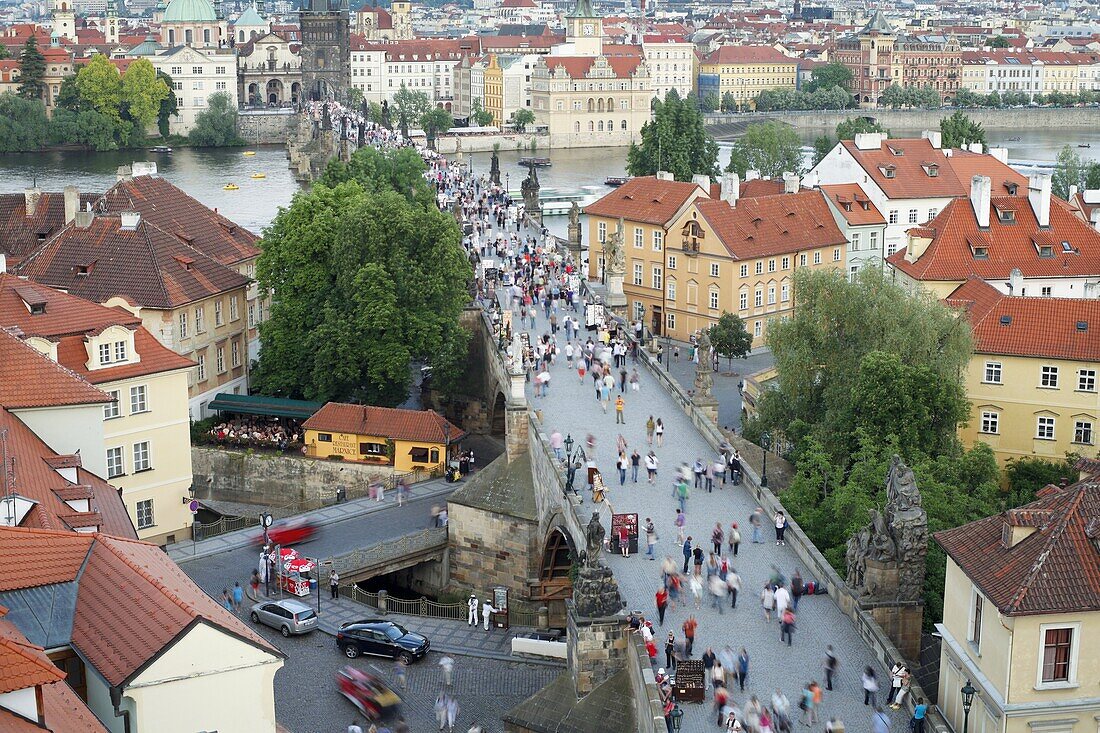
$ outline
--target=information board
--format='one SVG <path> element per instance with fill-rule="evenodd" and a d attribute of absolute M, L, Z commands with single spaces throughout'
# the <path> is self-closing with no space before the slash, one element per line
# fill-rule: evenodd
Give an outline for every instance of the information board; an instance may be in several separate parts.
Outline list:
<path fill-rule="evenodd" d="M 703 702 L 705 698 L 706 687 L 704 666 L 701 659 L 688 659 L 677 662 L 673 687 L 676 698 L 682 702 Z"/>

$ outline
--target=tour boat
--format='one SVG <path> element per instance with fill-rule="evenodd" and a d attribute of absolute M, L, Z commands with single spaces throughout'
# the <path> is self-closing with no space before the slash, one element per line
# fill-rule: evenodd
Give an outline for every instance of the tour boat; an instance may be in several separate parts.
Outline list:
<path fill-rule="evenodd" d="M 613 187 L 618 187 L 624 185 L 629 179 L 628 177 L 616 176 L 609 176 L 604 180 L 605 185 Z"/>
<path fill-rule="evenodd" d="M 1078 146 L 1076 147 L 1083 148 L 1091 148 L 1091 144 L 1089 143 L 1081 143 L 1083 144 L 1078 144 Z"/>
<path fill-rule="evenodd" d="M 256 155 L 255 151 L 244 151 L 242 154 L 245 156 L 252 156 Z"/>
<path fill-rule="evenodd" d="M 1007 139 L 1008 142 L 1018 142 L 1022 139 L 1018 136 L 1014 136 Z"/>
<path fill-rule="evenodd" d="M 519 159 L 518 164 L 522 166 L 548 167 L 551 166 L 551 161 L 549 158 L 541 157 L 523 157 Z"/>
<path fill-rule="evenodd" d="M 153 153 L 162 154 L 172 154 L 172 148 L 164 145 L 158 145 L 151 148 L 149 152 Z"/>
<path fill-rule="evenodd" d="M 264 179 L 266 178 L 266 174 L 262 173 L 255 173 L 251 175 L 252 180 L 253 179 Z"/>
<path fill-rule="evenodd" d="M 224 185 L 223 189 L 228 191 L 232 191 L 239 190 L 239 186 L 235 184 L 231 183 Z"/>

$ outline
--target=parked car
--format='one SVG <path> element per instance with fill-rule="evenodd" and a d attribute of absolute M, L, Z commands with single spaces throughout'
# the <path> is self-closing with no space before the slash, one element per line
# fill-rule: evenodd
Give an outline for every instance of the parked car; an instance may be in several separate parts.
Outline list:
<path fill-rule="evenodd" d="M 344 623 L 336 634 L 336 645 L 349 658 L 353 659 L 362 654 L 367 655 L 387 657 L 393 659 L 402 658 L 407 664 L 424 657 L 430 649 L 430 642 L 422 635 L 410 632 L 398 624 L 386 620 L 369 619 L 363 621 Z"/>
<path fill-rule="evenodd" d="M 263 601 L 252 606 L 250 616 L 253 623 L 261 623 L 277 630 L 285 637 L 308 633 L 317 627 L 318 619 L 314 609 L 298 600 L 292 599 L 285 599 L 273 601 Z"/>
<path fill-rule="evenodd" d="M 398 707 L 401 702 L 401 698 L 381 680 L 375 676 L 349 666 L 337 672 L 336 679 L 340 692 L 346 698 L 369 720 L 377 720 Z"/>

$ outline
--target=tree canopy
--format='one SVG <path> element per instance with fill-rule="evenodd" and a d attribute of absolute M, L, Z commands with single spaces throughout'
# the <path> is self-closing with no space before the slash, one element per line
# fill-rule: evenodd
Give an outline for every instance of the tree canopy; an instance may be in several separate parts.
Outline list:
<path fill-rule="evenodd" d="M 707 334 L 717 355 L 726 358 L 732 369 L 732 360 L 736 358 L 744 358 L 752 348 L 753 337 L 749 334 L 744 322 L 739 315 L 726 312 L 723 312 L 717 323 L 712 325 Z"/>
<path fill-rule="evenodd" d="M 519 108 L 512 113 L 511 122 L 515 129 L 520 132 L 524 132 L 527 126 L 535 123 L 535 116 L 532 110 L 525 108 Z"/>
<path fill-rule="evenodd" d="M 466 354 L 466 333 L 459 325 L 459 314 L 467 302 L 470 267 L 462 251 L 456 221 L 403 185 L 418 164 L 422 181 L 425 166 L 402 151 L 381 152 L 364 147 L 342 169 L 332 167 L 310 191 L 298 194 L 265 232 L 258 267 L 260 285 L 274 293 L 270 319 L 261 324 L 262 355 L 255 377 L 258 388 L 267 393 L 320 401 L 352 401 L 391 406 L 405 400 L 411 380 L 410 359 L 426 360 L 433 368 L 433 384 L 444 392 L 454 383 Z M 389 168 L 388 179 L 364 178 Z M 401 182 L 396 190 L 387 181 Z"/>
<path fill-rule="evenodd" d="M 450 112 L 438 107 L 433 107 L 421 115 L 418 121 L 420 126 L 425 132 L 429 139 L 433 139 L 441 132 L 445 132 L 451 128 L 454 124 L 454 120 Z"/>
<path fill-rule="evenodd" d="M 471 112 L 468 120 L 470 125 L 482 127 L 491 125 L 493 121 L 492 113 L 484 109 L 481 98 L 478 97 L 473 99 L 471 106 Z"/>
<path fill-rule="evenodd" d="M 1076 186 L 1080 190 L 1093 190 L 1100 189 L 1100 162 L 1093 161 L 1086 163 L 1076 151 L 1067 145 L 1059 153 L 1055 167 L 1052 173 L 1052 190 L 1055 195 L 1064 199 L 1068 199 L 1071 186 Z"/>
<path fill-rule="evenodd" d="M 897 84 L 891 84 L 884 91 L 880 101 L 882 105 L 896 109 L 904 107 L 937 108 L 942 106 L 942 100 L 938 92 L 930 87 L 901 86 Z"/>
<path fill-rule="evenodd" d="M 48 131 L 48 122 L 43 103 L 38 99 L 27 99 L 10 92 L 0 95 L 0 152 L 25 152 L 38 150 L 47 143 Z"/>
<path fill-rule="evenodd" d="M 854 140 L 856 134 L 877 132 L 889 134 L 889 130 L 868 117 L 851 117 L 837 124 L 835 131 L 835 139 L 827 135 L 822 135 L 816 138 L 813 145 L 814 151 L 812 165 L 816 166 L 833 148 L 839 140 Z"/>
<path fill-rule="evenodd" d="M 791 127 L 775 121 L 750 124 L 742 136 L 734 144 L 727 170 L 738 173 L 743 179 L 748 170 L 757 170 L 764 178 L 778 178 L 785 172 L 799 173 L 802 169 L 802 156 L 801 143 L 797 134 Z"/>
<path fill-rule="evenodd" d="M 18 89 L 19 96 L 32 100 L 42 100 L 45 95 L 45 86 L 44 79 L 46 66 L 44 56 L 38 48 L 35 36 L 33 34 L 28 37 L 20 54 L 19 62 L 20 70 L 20 83 Z"/>
<path fill-rule="evenodd" d="M 218 92 L 207 98 L 207 108 L 197 115 L 194 125 L 189 134 L 189 140 L 194 145 L 202 147 L 214 147 L 238 145 L 243 143 L 237 132 L 237 108 L 228 94 L 224 92 Z"/>
<path fill-rule="evenodd" d="M 987 142 L 985 131 L 980 123 L 976 123 L 960 110 L 956 110 L 951 116 L 942 118 L 940 122 L 941 140 L 941 148 L 963 148 L 972 143 L 980 143 L 984 146 Z"/>
<path fill-rule="evenodd" d="M 409 90 L 403 82 L 400 89 L 394 94 L 391 108 L 394 112 L 399 129 L 406 130 L 418 123 L 422 117 L 432 106 L 430 99 L 424 92 Z"/>
<path fill-rule="evenodd" d="M 164 79 L 160 78 L 150 61 L 146 59 L 137 59 L 129 64 L 121 80 L 121 96 L 125 103 L 128 115 L 143 130 L 156 121 L 161 110 L 161 103 L 170 95 L 170 91 Z"/>
<path fill-rule="evenodd" d="M 690 181 L 693 175 L 699 174 L 717 178 L 718 174 L 717 162 L 718 145 L 705 130 L 702 113 L 690 100 L 682 99 L 674 89 L 668 92 L 663 100 L 654 100 L 653 119 L 642 126 L 640 144 L 631 144 L 627 154 L 627 172 L 633 176 L 651 176 L 662 170 L 671 172 L 677 181 Z"/>
<path fill-rule="evenodd" d="M 847 90 L 853 78 L 853 72 L 842 63 L 834 61 L 813 69 L 810 82 L 806 86 L 805 90 L 811 93 L 821 90 L 827 90 L 836 87 Z"/>

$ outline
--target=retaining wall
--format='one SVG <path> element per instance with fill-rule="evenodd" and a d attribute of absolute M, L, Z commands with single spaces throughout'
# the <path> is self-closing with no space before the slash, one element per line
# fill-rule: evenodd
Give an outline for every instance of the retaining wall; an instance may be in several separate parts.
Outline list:
<path fill-rule="evenodd" d="M 269 144 L 277 144 L 282 145 L 287 142 L 289 132 L 296 123 L 297 117 L 293 110 L 285 108 L 259 110 L 243 110 L 238 113 L 237 124 L 238 134 L 247 142 L 254 145 Z"/>
<path fill-rule="evenodd" d="M 903 130 L 938 129 L 939 120 L 954 113 L 954 109 L 925 109 L 903 110 L 881 109 L 851 109 L 839 112 L 829 111 L 808 111 L 705 115 L 705 122 L 707 126 L 772 119 L 780 120 L 799 130 L 822 131 L 832 132 L 839 123 L 852 117 L 869 116 L 888 128 Z M 1094 129 L 1100 125 L 1100 107 L 1039 108 L 1002 109 L 972 108 L 962 110 L 965 114 L 988 130 L 1014 130 L 1067 128 Z"/>

